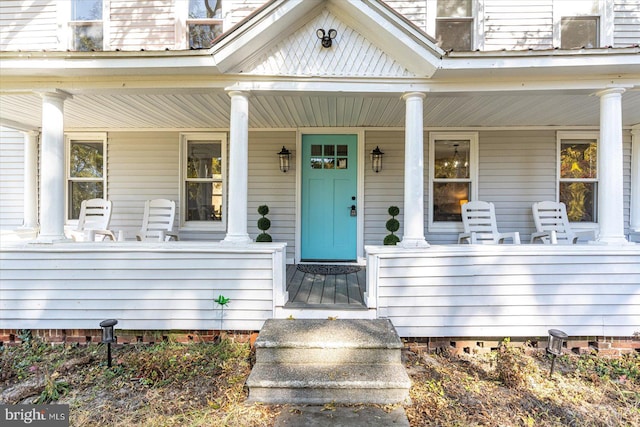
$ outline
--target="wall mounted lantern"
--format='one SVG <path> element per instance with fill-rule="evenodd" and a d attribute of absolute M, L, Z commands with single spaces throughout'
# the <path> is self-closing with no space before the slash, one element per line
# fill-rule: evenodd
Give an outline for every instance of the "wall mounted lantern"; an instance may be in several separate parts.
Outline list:
<path fill-rule="evenodd" d="M 381 169 L 382 171 L 382 159 L 384 154 L 385 153 L 380 150 L 378 146 L 376 146 L 376 148 L 371 152 L 372 170 L 376 173 L 378 173 Z"/>
<path fill-rule="evenodd" d="M 288 150 L 283 146 L 281 151 L 278 154 L 279 158 L 280 170 L 284 173 L 285 173 L 289 170 L 290 166 L 290 151 Z"/>
<path fill-rule="evenodd" d="M 550 371 L 550 376 L 552 376 L 556 357 L 562 354 L 563 343 L 568 339 L 568 335 L 562 331 L 555 329 L 548 330 L 549 336 L 549 340 L 547 350 L 548 353 L 552 355 L 552 361 Z"/>
<path fill-rule="evenodd" d="M 322 46 L 325 48 L 330 48 L 332 45 L 332 41 L 337 35 L 337 30 L 333 29 L 329 29 L 325 34 L 325 29 L 318 29 L 316 32 L 317 37 L 322 40 Z"/>
<path fill-rule="evenodd" d="M 102 342 L 107 344 L 108 357 L 107 361 L 108 365 L 106 366 L 110 367 L 112 366 L 111 347 L 111 343 L 116 343 L 117 339 L 114 334 L 114 326 L 119 322 L 114 319 L 108 319 L 100 322 L 100 326 L 102 329 Z"/>

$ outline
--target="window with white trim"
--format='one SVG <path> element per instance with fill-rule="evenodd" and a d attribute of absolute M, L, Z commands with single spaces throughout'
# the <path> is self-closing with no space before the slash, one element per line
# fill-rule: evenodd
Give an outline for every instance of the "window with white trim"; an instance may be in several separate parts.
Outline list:
<path fill-rule="evenodd" d="M 473 132 L 450 133 L 446 132 L 431 132 L 429 139 L 429 182 L 430 190 L 429 219 L 429 231 L 458 231 L 462 230 L 461 206 L 468 201 L 476 199 L 477 189 L 477 162 L 478 134 Z"/>
<path fill-rule="evenodd" d="M 71 35 L 71 42 L 70 49 L 76 51 L 102 51 L 104 39 L 103 32 L 103 0 L 71 0 L 71 15 L 69 24 Z"/>
<path fill-rule="evenodd" d="M 189 7 L 187 20 L 188 38 L 188 44 L 190 49 L 205 49 L 211 47 L 213 40 L 223 32 L 222 5 L 222 0 L 189 0 Z"/>
<path fill-rule="evenodd" d="M 181 147 L 181 170 L 182 181 L 181 190 L 181 216 L 184 227 L 190 228 L 223 229 L 226 222 L 225 213 L 226 203 L 225 188 L 226 166 L 226 135 L 222 133 L 186 133 L 181 135 L 182 142 Z"/>
<path fill-rule="evenodd" d="M 596 48 L 613 44 L 613 20 L 614 6 L 612 1 L 578 0 L 554 0 L 552 4 L 553 12 L 553 45 L 563 49 L 586 48 Z"/>
<path fill-rule="evenodd" d="M 82 201 L 95 198 L 105 198 L 106 194 L 106 135 L 99 133 L 66 135 L 67 161 L 66 191 L 67 203 L 67 218 L 72 220 L 78 219 Z"/>
<path fill-rule="evenodd" d="M 569 222 L 592 223 L 597 222 L 598 165 L 597 158 L 598 133 L 590 133 L 558 132 L 557 138 L 558 146 L 558 153 L 559 201 L 565 203 Z"/>
<path fill-rule="evenodd" d="M 435 31 L 435 37 L 438 46 L 445 50 L 462 51 L 469 51 L 473 50 L 473 42 L 474 20 L 471 0 L 437 0 L 437 13 Z"/>

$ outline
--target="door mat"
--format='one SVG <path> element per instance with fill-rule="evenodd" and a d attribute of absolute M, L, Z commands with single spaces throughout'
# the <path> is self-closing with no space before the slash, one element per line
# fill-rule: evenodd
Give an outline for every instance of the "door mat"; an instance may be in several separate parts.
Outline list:
<path fill-rule="evenodd" d="M 297 267 L 298 270 L 305 273 L 327 275 L 331 275 L 346 274 L 355 273 L 363 269 L 359 266 L 353 265 L 336 265 L 314 264 L 299 264 Z"/>

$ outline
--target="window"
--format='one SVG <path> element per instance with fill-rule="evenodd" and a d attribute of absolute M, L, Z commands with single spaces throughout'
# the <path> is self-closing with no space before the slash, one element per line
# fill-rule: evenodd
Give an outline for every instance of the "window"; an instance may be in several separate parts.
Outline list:
<path fill-rule="evenodd" d="M 103 50 L 103 4 L 102 0 L 72 0 L 71 5 L 71 18 L 69 23 L 71 32 L 71 49 L 75 51 L 99 51 Z"/>
<path fill-rule="evenodd" d="M 213 40 L 222 33 L 223 28 L 222 11 L 222 0 L 189 0 L 189 7 L 187 23 L 189 43 L 189 47 L 193 49 L 210 48 Z"/>
<path fill-rule="evenodd" d="M 437 5 L 437 13 L 435 35 L 438 46 L 445 50 L 462 51 L 468 51 L 472 50 L 473 44 L 473 24 L 472 5 L 471 0 L 438 0 Z"/>
<path fill-rule="evenodd" d="M 574 222 L 592 223 L 597 221 L 597 147 L 598 135 L 590 133 L 581 134 L 577 133 L 558 133 L 559 165 L 559 200 L 566 205 L 569 221 Z"/>
<path fill-rule="evenodd" d="M 582 48 L 593 48 L 599 46 L 598 35 L 599 20 L 598 17 L 588 16 L 583 16 L 579 17 L 563 17 L 561 20 L 561 49 Z"/>
<path fill-rule="evenodd" d="M 182 169 L 183 183 L 181 192 L 183 225 L 187 227 L 210 228 L 223 228 L 225 221 L 224 209 L 226 204 L 225 195 L 225 182 L 224 178 L 226 174 L 225 158 L 226 154 L 226 135 L 217 133 L 192 133 L 182 135 Z"/>
<path fill-rule="evenodd" d="M 461 207 L 465 202 L 476 199 L 477 165 L 476 155 L 478 138 L 476 133 L 430 133 L 430 184 L 431 194 L 429 230 L 456 231 L 461 229 L 462 224 Z"/>
<path fill-rule="evenodd" d="M 95 198 L 104 198 L 106 183 L 106 158 L 105 154 L 106 136 L 102 134 L 76 134 L 67 136 L 67 156 L 68 160 L 67 177 L 67 219 L 78 219 L 82 201 Z"/>

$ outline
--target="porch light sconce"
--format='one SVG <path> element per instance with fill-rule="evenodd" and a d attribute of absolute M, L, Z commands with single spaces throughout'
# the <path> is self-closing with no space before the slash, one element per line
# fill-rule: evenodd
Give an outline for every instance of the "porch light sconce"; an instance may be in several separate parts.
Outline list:
<path fill-rule="evenodd" d="M 114 326 L 119 322 L 114 319 L 108 319 L 100 322 L 100 326 L 102 329 L 102 343 L 107 343 L 107 366 L 110 367 L 112 366 L 111 348 L 111 343 L 116 343 L 117 339 L 114 334 Z"/>
<path fill-rule="evenodd" d="M 283 146 L 281 151 L 278 154 L 279 158 L 280 170 L 284 173 L 285 173 L 289 170 L 290 166 L 290 151 L 288 150 Z"/>
<path fill-rule="evenodd" d="M 563 343 L 568 339 L 568 335 L 562 331 L 555 329 L 548 330 L 549 336 L 549 340 L 547 350 L 548 353 L 552 355 L 552 359 L 550 371 L 550 376 L 552 376 L 556 357 L 561 355 L 562 351 Z"/>
<path fill-rule="evenodd" d="M 379 146 L 375 146 L 377 147 L 371 152 L 372 170 L 376 173 L 378 173 L 381 169 L 382 171 L 382 160 L 384 153 L 379 148 Z"/>
<path fill-rule="evenodd" d="M 333 29 L 329 29 L 325 34 L 325 29 L 318 29 L 316 32 L 317 37 L 322 40 L 322 43 L 321 43 L 324 48 L 330 48 L 332 45 L 332 41 L 337 35 L 337 30 Z"/>

